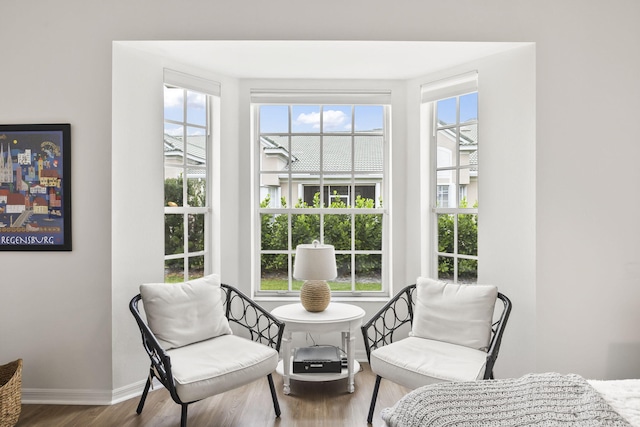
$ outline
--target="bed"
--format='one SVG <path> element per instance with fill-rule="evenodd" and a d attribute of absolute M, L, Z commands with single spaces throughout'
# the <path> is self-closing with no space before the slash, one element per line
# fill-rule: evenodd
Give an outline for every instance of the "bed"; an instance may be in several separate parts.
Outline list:
<path fill-rule="evenodd" d="M 547 427 L 557 426 L 588 427 L 640 427 L 640 379 L 604 381 L 588 380 L 576 374 L 541 373 L 529 374 L 519 378 L 465 382 L 439 383 L 418 388 L 403 397 L 392 407 L 383 409 L 381 415 L 387 427 L 516 427 L 524 426 Z"/>

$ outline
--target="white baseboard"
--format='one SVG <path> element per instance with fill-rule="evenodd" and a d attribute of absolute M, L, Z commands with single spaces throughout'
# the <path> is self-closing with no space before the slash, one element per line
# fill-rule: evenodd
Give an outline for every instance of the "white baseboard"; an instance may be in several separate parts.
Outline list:
<path fill-rule="evenodd" d="M 139 397 L 142 393 L 147 379 L 113 390 L 71 389 L 45 389 L 23 388 L 22 393 L 21 400 L 23 404 L 77 405 L 113 405 L 134 398 Z M 367 362 L 366 353 L 362 350 L 355 352 L 355 359 L 361 362 Z M 161 388 L 163 388 L 162 384 L 154 377 L 151 391 Z"/>
<path fill-rule="evenodd" d="M 113 390 L 62 389 L 37 389 L 23 388 L 22 393 L 21 400 L 23 404 L 39 404 L 62 405 L 111 405 L 140 396 L 147 380 L 143 380 L 138 382 Z M 153 389 L 162 388 L 162 385 L 154 378 Z"/>

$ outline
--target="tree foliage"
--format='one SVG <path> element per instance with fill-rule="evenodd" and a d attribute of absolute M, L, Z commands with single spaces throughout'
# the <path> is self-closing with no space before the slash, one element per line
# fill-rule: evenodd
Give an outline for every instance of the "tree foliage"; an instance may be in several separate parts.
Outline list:
<path fill-rule="evenodd" d="M 184 214 L 165 214 L 165 254 L 179 254 L 184 253 Z M 187 219 L 188 234 L 189 238 L 188 247 L 189 252 L 201 251 L 204 246 L 204 214 L 188 214 Z M 177 178 L 165 178 L 164 190 L 165 206 L 183 206 L 183 189 L 184 181 L 182 175 Z M 201 179 L 187 179 L 187 205 L 193 207 L 201 207 L 206 205 L 206 181 Z M 191 257 L 190 262 L 190 269 L 204 269 L 204 257 Z M 176 259 L 165 262 L 167 267 L 182 270 L 184 265 L 182 259 Z"/>

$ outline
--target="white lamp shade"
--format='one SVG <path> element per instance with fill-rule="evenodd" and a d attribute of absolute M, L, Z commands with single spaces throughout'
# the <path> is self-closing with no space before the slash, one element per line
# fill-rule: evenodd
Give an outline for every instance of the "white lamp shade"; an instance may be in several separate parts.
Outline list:
<path fill-rule="evenodd" d="M 313 244 L 305 244 L 296 246 L 296 254 L 294 264 L 293 278 L 301 280 L 331 280 L 337 277 L 337 270 L 334 246 L 330 245 L 321 245 L 315 240 Z"/>

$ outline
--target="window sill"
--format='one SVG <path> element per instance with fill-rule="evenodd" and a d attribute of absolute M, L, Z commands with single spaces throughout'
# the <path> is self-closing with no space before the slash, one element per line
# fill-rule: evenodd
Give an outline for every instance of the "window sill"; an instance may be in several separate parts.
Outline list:
<path fill-rule="evenodd" d="M 336 296 L 332 295 L 331 300 L 333 302 L 346 302 L 350 303 L 365 302 L 385 302 L 389 301 L 390 296 L 357 296 L 353 295 L 347 296 Z M 300 302 L 300 297 L 296 295 L 295 296 L 281 295 L 254 295 L 253 298 L 256 302 L 271 302 L 294 303 Z"/>

